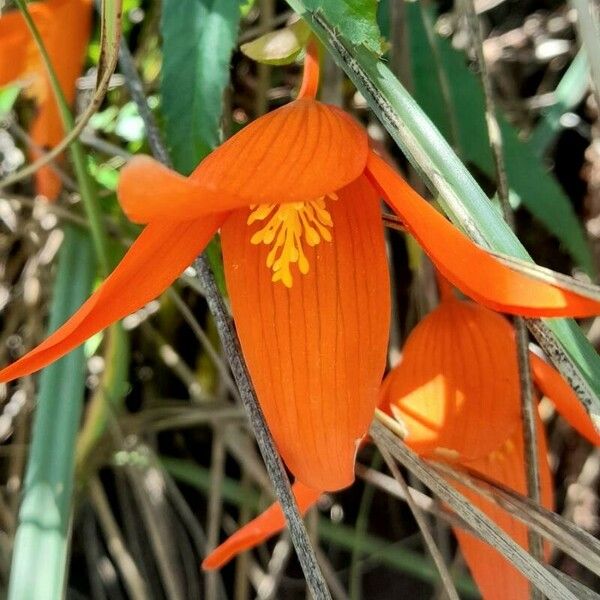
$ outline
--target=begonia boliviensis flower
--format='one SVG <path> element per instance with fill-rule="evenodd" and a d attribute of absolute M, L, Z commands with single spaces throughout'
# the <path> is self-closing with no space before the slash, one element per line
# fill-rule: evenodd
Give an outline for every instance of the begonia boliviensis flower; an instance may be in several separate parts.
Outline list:
<path fill-rule="evenodd" d="M 58 144 L 65 134 L 58 107 L 43 60 L 20 11 L 14 10 L 0 16 L 0 85 L 5 85 L 20 79 L 27 84 L 25 91 L 35 102 L 37 113 L 31 124 L 30 133 L 33 142 L 41 149 L 48 149 Z M 92 0 L 48 0 L 29 4 L 28 9 L 41 35 L 67 102 L 72 105 L 76 92 L 76 81 L 82 69 L 91 28 Z M 51 200 L 56 198 L 61 188 L 60 179 L 50 166 L 43 166 L 36 173 L 36 191 Z M 42 154 L 35 149 L 30 152 L 31 160 L 39 158 Z"/>
<path fill-rule="evenodd" d="M 581 316 L 600 313 L 600 302 L 512 270 L 466 238 L 411 188 L 385 161 L 370 150 L 366 131 L 341 109 L 315 101 L 319 68 L 313 51 L 309 51 L 299 99 L 254 121 L 205 158 L 190 177 L 181 176 L 148 157 L 136 157 L 122 170 L 118 190 L 119 201 L 132 220 L 148 224 L 115 270 L 72 318 L 31 352 L 0 373 L 0 382 L 26 375 L 54 361 L 114 321 L 134 311 L 161 293 L 221 229 L 225 273 L 234 319 L 253 384 L 281 456 L 299 483 L 316 490 L 337 490 L 353 483 L 356 447 L 365 434 L 378 400 L 378 391 L 385 364 L 390 306 L 388 273 L 379 204 L 382 195 L 447 278 L 478 301 L 507 312 L 549 316 Z"/>

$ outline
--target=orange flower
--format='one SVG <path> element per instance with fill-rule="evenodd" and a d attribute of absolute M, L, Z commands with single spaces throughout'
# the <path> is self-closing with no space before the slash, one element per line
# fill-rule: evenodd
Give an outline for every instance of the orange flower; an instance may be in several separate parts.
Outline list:
<path fill-rule="evenodd" d="M 19 11 L 12 11 L 0 17 L 0 85 L 6 85 L 20 78 L 30 84 L 26 91 L 37 103 L 37 114 L 32 123 L 30 132 L 33 142 L 42 149 L 51 148 L 60 142 L 65 133 L 59 111 L 42 58 L 22 16 Z M 89 39 L 91 26 L 92 0 L 48 0 L 28 5 L 29 11 L 43 39 L 67 102 L 71 104 L 74 100 L 76 89 L 75 84 L 83 66 L 85 51 Z M 60 179 L 50 166 L 45 166 L 36 171 L 36 190 L 50 200 L 56 199 L 61 187 Z M 42 154 L 34 149 L 30 152 L 32 160 L 39 158 Z"/>
<path fill-rule="evenodd" d="M 441 280 L 442 300 L 438 307 L 423 319 L 411 333 L 404 347 L 402 361 L 388 378 L 385 385 L 388 410 L 407 426 L 406 443 L 422 456 L 466 461 L 484 458 L 497 449 L 521 427 L 516 341 L 512 325 L 502 316 L 474 303 L 457 299 L 445 282 Z M 600 444 L 600 437 L 571 388 L 558 372 L 530 351 L 532 377 L 539 389 L 552 400 L 559 411 L 579 433 L 595 444 Z"/>
<path fill-rule="evenodd" d="M 527 495 L 524 448 L 520 410 L 520 391 L 514 330 L 503 317 L 483 307 L 456 298 L 447 284 L 441 280 L 442 301 L 413 331 L 405 346 L 401 363 L 391 372 L 383 386 L 382 400 L 384 407 L 406 427 L 405 442 L 423 456 L 459 464 L 482 476 L 522 494 Z M 524 599 L 529 597 L 529 582 L 492 547 L 463 530 L 454 528 L 462 552 L 485 600 Z M 600 438 L 571 389 L 558 372 L 530 352 L 533 379 L 540 389 L 554 401 L 559 411 L 583 435 L 598 445 Z M 523 547 L 527 548 L 527 527 L 504 510 L 471 490 L 452 481 L 453 485 Z M 537 415 L 538 462 L 540 475 L 542 505 L 553 510 L 552 482 L 547 457 L 545 432 Z"/>
<path fill-rule="evenodd" d="M 540 282 L 508 268 L 466 238 L 404 182 L 380 157 L 370 150 L 366 132 L 344 111 L 314 100 L 319 67 L 309 51 L 303 87 L 299 99 L 253 122 L 207 157 L 187 179 L 147 157 L 135 157 L 122 171 L 117 195 L 127 215 L 147 225 L 114 272 L 70 320 L 26 356 L 0 372 L 0 382 L 32 373 L 63 355 L 95 333 L 159 295 L 204 248 L 215 232 L 221 227 L 225 272 L 236 326 L 254 386 L 281 456 L 298 481 L 315 490 L 338 490 L 353 482 L 356 447 L 367 429 L 378 400 L 378 390 L 385 365 L 389 315 L 389 284 L 379 203 L 382 194 L 446 276 L 475 299 L 502 310 L 530 315 L 588 315 L 600 312 L 600 303 L 553 285 Z"/>

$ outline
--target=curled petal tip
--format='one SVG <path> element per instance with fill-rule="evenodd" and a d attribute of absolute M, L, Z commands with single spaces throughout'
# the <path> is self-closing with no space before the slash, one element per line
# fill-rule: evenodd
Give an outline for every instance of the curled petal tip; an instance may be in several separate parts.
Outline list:
<path fill-rule="evenodd" d="M 242 527 L 208 555 L 202 563 L 202 569 L 207 570 L 219 569 L 237 555 L 260 544 L 283 529 L 285 521 L 282 509 L 278 503 L 274 503 L 263 513 Z M 316 503 L 322 493 L 298 482 L 291 487 L 300 512 L 303 516 L 310 507 Z"/>

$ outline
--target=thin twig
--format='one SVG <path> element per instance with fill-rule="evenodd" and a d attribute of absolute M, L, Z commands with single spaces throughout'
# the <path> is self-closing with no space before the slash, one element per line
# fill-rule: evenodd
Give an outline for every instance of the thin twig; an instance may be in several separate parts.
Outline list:
<path fill-rule="evenodd" d="M 222 485 L 224 476 L 225 460 L 226 457 L 223 430 L 218 426 L 213 428 L 213 435 L 211 455 L 210 488 L 208 500 L 207 523 L 207 553 L 211 551 L 216 547 L 218 543 L 223 506 L 222 501 Z M 207 600 L 215 600 L 217 595 L 218 571 L 211 571 L 206 574 L 205 581 L 205 595 Z"/>
<path fill-rule="evenodd" d="M 524 438 L 526 479 L 528 496 L 537 504 L 541 504 L 541 489 L 537 447 L 536 413 L 537 408 L 533 393 L 533 386 L 529 361 L 527 325 L 522 317 L 514 317 L 514 324 L 516 336 L 517 360 L 518 364 L 523 438 Z M 468 25 L 484 91 L 486 112 L 486 119 L 489 141 L 493 156 L 496 175 L 498 194 L 505 219 L 513 231 L 515 227 L 514 216 L 509 201 L 509 188 L 503 152 L 502 136 L 497 117 L 493 90 L 483 51 L 483 38 L 480 23 L 473 0 L 466 0 L 464 4 Z M 528 527 L 528 543 L 530 551 L 537 561 L 543 562 L 543 549 L 541 537 Z M 533 600 L 539 599 L 541 595 L 533 586 L 530 593 Z"/>
<path fill-rule="evenodd" d="M 290 483 L 258 402 L 246 365 L 242 357 L 240 345 L 226 308 L 207 260 L 201 255 L 195 262 L 196 272 L 204 290 L 207 302 L 214 319 L 225 354 L 228 360 L 240 394 L 241 400 L 250 422 L 272 483 L 286 518 L 293 542 L 308 585 L 314 598 L 318 600 L 331 598 L 293 495 Z M 131 95 L 145 124 L 149 144 L 155 158 L 166 165 L 170 165 L 170 159 L 162 140 L 146 101 L 141 81 L 133 63 L 131 54 L 121 45 L 120 63 Z"/>
<path fill-rule="evenodd" d="M 133 600 L 143 600 L 148 598 L 148 591 L 145 583 L 139 571 L 126 546 L 103 489 L 97 477 L 92 477 L 89 482 L 89 496 L 101 527 L 104 533 L 108 550 L 120 572 L 128 593 Z"/>

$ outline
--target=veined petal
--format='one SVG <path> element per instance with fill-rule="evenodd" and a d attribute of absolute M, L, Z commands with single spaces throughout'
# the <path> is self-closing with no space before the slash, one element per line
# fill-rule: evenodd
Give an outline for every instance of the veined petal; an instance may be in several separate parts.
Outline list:
<path fill-rule="evenodd" d="M 209 155 L 196 169 L 191 177 L 214 191 L 223 191 L 226 196 L 245 199 L 245 204 L 272 204 L 311 200 L 343 187 L 361 175 L 366 165 L 368 151 L 367 132 L 349 115 L 337 107 L 320 103 L 308 97 L 290 103 L 255 120 Z"/>
<path fill-rule="evenodd" d="M 527 600 L 529 596 L 529 581 L 511 565 L 494 548 L 461 529 L 454 528 L 463 555 L 483 597 L 487 600 Z M 521 431 L 517 431 L 502 447 L 485 458 L 464 465 L 479 474 L 526 496 L 526 484 L 524 450 Z M 509 513 L 471 490 L 457 484 L 458 490 L 524 548 L 528 548 L 527 529 L 525 525 L 512 517 Z M 545 433 L 538 417 L 537 422 L 538 454 L 541 488 L 541 504 L 549 510 L 553 510 L 553 496 L 551 478 L 547 457 Z"/>
<path fill-rule="evenodd" d="M 119 200 L 125 212 L 132 221 L 143 223 L 162 218 L 185 220 L 212 213 L 259 204 L 273 204 L 314 200 L 350 183 L 363 172 L 367 156 L 367 133 L 348 115 L 337 108 L 307 98 L 293 102 L 254 121 L 214 151 L 200 164 L 189 178 L 185 178 L 147 157 L 134 157 L 122 171 L 118 191 Z"/>
<path fill-rule="evenodd" d="M 472 242 L 449 222 L 411 188 L 383 159 L 371 152 L 369 158 L 366 172 L 429 256 L 441 273 L 458 288 L 478 302 L 498 311 L 527 316 L 543 316 L 548 317 L 571 316 L 582 317 L 600 314 L 600 303 L 554 284 L 545 283 L 507 267 L 483 249 Z"/>
<path fill-rule="evenodd" d="M 573 428 L 594 445 L 600 445 L 600 435 L 595 428 L 589 416 L 581 404 L 572 388 L 557 370 L 534 353 L 530 352 L 530 363 L 534 380 L 541 392 L 553 402 L 561 416 L 566 419 Z"/>
<path fill-rule="evenodd" d="M 149 156 L 141 155 L 133 157 L 121 171 L 117 192 L 120 203 L 125 213 L 132 222 L 146 223 L 163 219 L 186 221 L 197 217 L 201 214 L 207 215 L 215 212 L 215 207 L 225 201 L 225 194 L 210 192 L 200 183 L 190 178 L 185 177 L 163 165 Z"/>
<path fill-rule="evenodd" d="M 276 502 L 260 515 L 242 527 L 208 555 L 202 563 L 202 568 L 206 570 L 219 569 L 237 555 L 262 543 L 283 529 L 285 525 L 285 519 L 280 505 Z M 292 488 L 301 516 L 305 514 L 309 508 L 315 504 L 322 493 L 305 486 L 300 482 L 295 482 Z"/>
<path fill-rule="evenodd" d="M 225 215 L 216 215 L 210 218 L 182 223 L 176 222 L 159 222 L 148 225 L 142 232 L 117 267 L 98 289 L 65 324 L 22 358 L 0 371 L 0 383 L 27 375 L 50 364 L 82 343 L 97 332 L 141 307 L 164 291 L 202 250 L 223 221 Z"/>
<path fill-rule="evenodd" d="M 382 228 L 377 198 L 367 179 L 362 178 L 338 191 L 338 200 L 326 202 L 333 224 L 331 231 L 332 239 L 304 249 L 309 265 L 309 273 L 295 276 L 291 289 L 272 281 L 272 272 L 266 265 L 269 248 L 263 244 L 255 245 L 249 243 L 254 232 L 247 224 L 249 209 L 236 211 L 225 223 L 221 233 L 226 278 L 236 325 L 245 358 L 262 407 L 279 451 L 296 478 L 312 488 L 331 491 L 349 485 L 354 479 L 354 461 L 357 444 L 366 432 L 378 400 L 378 390 L 385 364 L 390 310 L 389 281 Z"/>
<path fill-rule="evenodd" d="M 388 376 L 384 384 L 386 409 L 407 427 L 405 442 L 421 455 L 456 460 L 471 460 L 481 458 L 498 448 L 520 427 L 519 383 L 515 339 L 511 325 L 500 315 L 476 304 L 455 299 L 446 299 L 417 325 L 406 341 L 401 362 Z"/>

